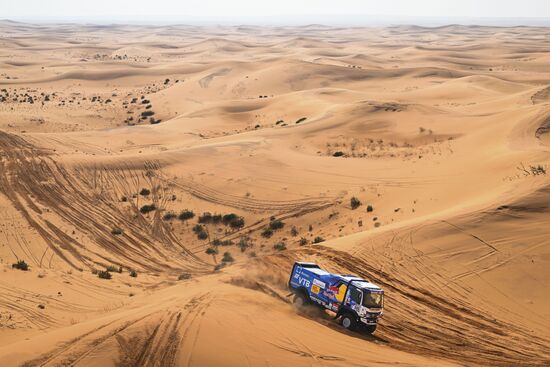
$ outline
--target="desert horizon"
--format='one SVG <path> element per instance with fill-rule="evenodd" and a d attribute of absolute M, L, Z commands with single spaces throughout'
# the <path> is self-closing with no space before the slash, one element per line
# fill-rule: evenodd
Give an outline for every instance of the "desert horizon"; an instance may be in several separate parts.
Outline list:
<path fill-rule="evenodd" d="M 279 25 L 237 24 L 142 24 L 137 20 L 118 23 L 28 22 L 0 19 L 0 366 L 419 366 L 550 366 L 550 37 L 543 14 L 530 25 L 517 25 L 522 16 L 500 24 L 383 25 L 384 21 L 370 26 L 305 23 Z M 361 291 L 363 303 L 374 285 L 383 289 L 383 315 L 371 331 L 352 330 L 343 320 L 345 313 L 314 307 L 317 293 L 327 285 L 319 278 L 298 303 L 299 291 L 290 284 L 296 262 L 314 263 L 345 280 L 349 274 L 367 281 Z"/>

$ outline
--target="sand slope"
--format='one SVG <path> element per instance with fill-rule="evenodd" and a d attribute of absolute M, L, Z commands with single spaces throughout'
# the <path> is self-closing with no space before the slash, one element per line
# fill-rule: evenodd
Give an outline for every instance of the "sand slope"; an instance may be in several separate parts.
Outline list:
<path fill-rule="evenodd" d="M 549 365 L 550 335 L 549 151 L 550 75 L 546 28 L 438 27 L 401 26 L 377 29 L 310 27 L 248 27 L 37 25 L 0 21 L 0 365 L 5 366 L 344 366 L 426 365 L 531 366 Z M 294 260 L 311 260 L 337 272 L 359 274 L 384 287 L 387 296 L 385 317 L 373 337 L 345 331 L 325 313 L 293 311 L 285 284 Z M 18 259 L 29 263 L 29 272 L 11 268 Z M 98 279 L 98 272 L 111 267 L 112 280 Z M 265 231 L 275 219 L 283 222 L 282 228 Z M 353 210 L 350 198 L 357 197 L 363 205 Z M 193 218 L 177 218 L 185 210 L 194 212 Z M 235 261 L 221 262 L 227 251 Z M 286 250 L 276 251 L 275 244 L 285 244 Z M 221 220 L 231 214 L 240 221 Z"/>

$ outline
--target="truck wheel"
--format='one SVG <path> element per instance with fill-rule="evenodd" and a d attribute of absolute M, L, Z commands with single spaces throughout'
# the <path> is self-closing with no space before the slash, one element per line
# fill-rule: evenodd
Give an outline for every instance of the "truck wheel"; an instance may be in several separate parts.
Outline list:
<path fill-rule="evenodd" d="M 294 297 L 293 302 L 294 307 L 299 310 L 303 309 L 309 302 L 307 298 L 302 294 L 301 293 L 297 293 Z"/>
<path fill-rule="evenodd" d="M 345 314 L 344 314 L 341 319 L 341 323 L 344 328 L 352 331 L 356 329 L 357 325 L 357 322 L 356 317 L 349 313 Z"/>
<path fill-rule="evenodd" d="M 374 333 L 377 327 L 377 325 L 364 325 L 364 331 L 369 334 L 370 334 Z"/>

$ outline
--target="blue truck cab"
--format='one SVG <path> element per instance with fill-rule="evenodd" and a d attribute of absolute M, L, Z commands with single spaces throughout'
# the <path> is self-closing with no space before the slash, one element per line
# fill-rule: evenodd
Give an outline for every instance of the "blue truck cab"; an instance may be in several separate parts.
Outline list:
<path fill-rule="evenodd" d="M 317 264 L 304 262 L 296 262 L 293 266 L 289 281 L 289 287 L 294 294 L 294 303 L 296 307 L 300 308 L 307 304 L 313 304 L 336 313 L 335 318 L 339 318 L 342 325 L 347 329 L 353 330 L 360 327 L 369 333 L 374 332 L 383 313 L 384 292 L 381 288 L 364 279 L 351 275 L 332 274 L 320 268 Z"/>

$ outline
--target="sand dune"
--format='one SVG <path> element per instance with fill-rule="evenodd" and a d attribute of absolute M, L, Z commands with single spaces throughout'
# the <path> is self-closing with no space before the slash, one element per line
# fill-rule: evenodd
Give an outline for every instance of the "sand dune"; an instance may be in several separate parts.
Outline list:
<path fill-rule="evenodd" d="M 550 76 L 546 29 L 533 27 L 500 28 L 452 25 L 442 27 L 334 28 L 318 25 L 273 28 L 250 26 L 35 25 L 1 20 L 0 31 L 0 366 L 390 366 L 544 366 L 550 362 L 550 247 L 549 218 Z M 296 313 L 285 285 L 295 260 L 315 261 L 334 272 L 358 274 L 385 288 L 385 316 L 374 335 L 347 332 L 323 312 Z M 31 267 L 25 272 L 11 266 L 22 259 Z M 285 223 L 281 229 L 265 231 L 275 219 Z M 349 203 L 354 196 L 363 204 L 354 210 Z"/>

